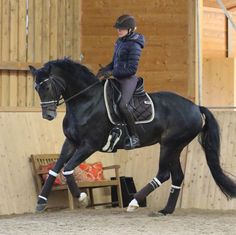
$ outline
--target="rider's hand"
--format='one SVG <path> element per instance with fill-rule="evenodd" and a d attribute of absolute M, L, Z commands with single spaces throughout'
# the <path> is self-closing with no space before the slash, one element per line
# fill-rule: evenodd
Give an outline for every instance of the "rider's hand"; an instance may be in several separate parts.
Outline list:
<path fill-rule="evenodd" d="M 108 71 L 102 71 L 98 72 L 97 77 L 101 80 L 109 79 L 113 74 L 111 70 L 106 70 Z"/>
<path fill-rule="evenodd" d="M 105 67 L 103 67 L 99 69 L 97 75 L 96 73 L 96 77 L 100 79 L 100 77 L 103 77 L 105 72 L 106 72 Z"/>

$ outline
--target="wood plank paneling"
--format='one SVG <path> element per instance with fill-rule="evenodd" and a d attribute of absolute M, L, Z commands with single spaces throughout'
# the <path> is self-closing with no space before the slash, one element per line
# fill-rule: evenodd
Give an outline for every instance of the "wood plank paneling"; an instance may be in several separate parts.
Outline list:
<path fill-rule="evenodd" d="M 233 56 L 236 57 L 236 31 L 234 30 L 232 30 L 232 44 Z M 234 12 L 233 19 L 235 23 L 236 21 L 236 7 Z"/>
<path fill-rule="evenodd" d="M 51 1 L 49 0 L 43 0 L 42 5 L 42 23 L 41 21 L 42 27 L 42 49 L 41 47 L 42 53 L 42 58 L 40 61 L 44 63 L 48 61 L 49 59 L 50 47 L 49 49 L 50 43 L 50 27 L 51 27 L 50 23 L 50 19 Z"/>
<path fill-rule="evenodd" d="M 203 60 L 203 98 L 203 105 L 210 106 L 235 106 L 236 95 L 235 93 L 236 69 L 236 60 L 233 58 L 211 58 Z"/>
<path fill-rule="evenodd" d="M 42 55 L 43 49 L 42 51 L 43 41 L 43 28 L 44 30 L 43 23 L 43 0 L 36 0 L 34 3 L 34 24 L 34 41 L 35 39 L 34 46 L 35 44 L 34 53 L 35 53 L 34 62 L 42 62 Z M 31 20 L 30 18 L 29 20 Z"/>
<path fill-rule="evenodd" d="M 236 209 L 236 200 L 228 201 L 217 186 L 212 177 L 206 162 L 205 157 L 200 145 L 198 143 L 196 139 L 195 141 L 190 144 L 186 169 L 185 176 L 183 196 L 182 203 L 182 208 L 188 208 L 211 209 L 218 209 L 223 210 Z M 220 111 L 222 112 L 213 112 L 219 122 L 221 134 L 221 151 L 220 160 L 222 167 L 225 171 L 235 175 L 236 167 L 236 149 L 235 136 L 236 116 L 235 112 L 225 111 L 226 112 Z"/>
<path fill-rule="evenodd" d="M 2 198 L 0 201 L 0 214 L 7 214 L 33 212 L 35 208 L 36 198 L 36 193 L 28 159 L 31 153 L 57 153 L 60 151 L 64 138 L 61 128 L 61 123 L 65 112 L 59 113 L 56 120 L 50 123 L 42 120 L 40 112 L 0 112 L 0 123 L 2 134 L 0 140 L 2 170 L 0 173 L 0 182 L 1 186 L 0 191 Z M 206 162 L 204 154 L 196 138 L 182 153 L 181 158 L 183 170 L 185 174 L 182 196 L 179 200 L 177 207 L 184 208 L 214 209 L 229 210 L 236 210 L 236 200 L 228 201 L 220 191 L 213 180 Z M 158 170 L 159 152 L 159 145 L 152 146 L 132 151 L 127 151 L 121 150 L 114 154 L 102 153 L 96 153 L 88 159 L 88 162 L 102 161 L 103 165 L 117 164 L 121 164 L 120 175 L 129 176 L 133 177 L 138 191 L 145 185 L 155 176 Z M 219 123 L 221 134 L 221 163 L 224 170 L 233 174 L 236 170 L 236 146 L 235 139 L 236 113 L 228 111 L 224 112 L 213 112 Z M 165 183 L 147 198 L 148 207 L 152 209 L 160 209 L 165 205 L 169 193 L 170 181 Z M 108 196 L 104 192 L 102 196 Z M 12 140 L 15 144 L 13 149 Z M 25 135 L 25 139 L 20 137 Z M 54 198 L 51 194 L 50 199 Z"/>
<path fill-rule="evenodd" d="M 221 9 L 204 7 L 203 22 L 203 46 L 202 44 L 203 56 L 205 58 L 225 58 L 227 55 L 227 39 L 227 29 L 227 21 L 226 17 Z M 232 45 L 233 49 L 232 56 L 236 56 L 236 33 L 234 30 L 232 37 Z M 236 15 L 234 12 L 230 12 L 235 20 L 236 20 Z"/>
<path fill-rule="evenodd" d="M 19 3 L 19 16 L 18 25 L 19 31 L 18 48 L 19 46 L 18 55 L 18 61 L 25 62 L 26 62 L 27 57 L 27 53 L 26 46 L 27 46 L 26 41 L 26 2 L 25 0 L 20 0 Z M 17 106 L 24 107 L 26 106 L 26 97 L 27 85 L 27 81 L 26 72 L 24 71 L 18 71 L 18 80 L 17 95 L 18 93 L 17 102 Z"/>
<path fill-rule="evenodd" d="M 1 52 L 3 61 L 9 61 L 10 59 L 10 21 L 5 19 L 9 19 L 10 11 L 10 2 L 7 0 L 3 0 L 2 3 L 2 18 L 1 16 L 2 22 L 2 50 Z M 2 90 L 1 93 L 1 105 L 4 106 L 8 106 L 10 101 L 10 91 L 9 93 L 10 83 L 9 73 L 8 71 L 4 71 L 3 70 L 1 80 L 2 78 L 1 85 Z"/>
<path fill-rule="evenodd" d="M 73 30 L 73 0 L 66 0 L 65 5 L 65 11 L 66 15 L 65 24 L 65 54 L 70 57 L 72 57 L 72 52 L 73 48 L 72 44 Z"/>
<path fill-rule="evenodd" d="M 19 2 L 16 0 L 11 0 L 10 3 L 10 61 L 18 61 L 18 52 L 19 48 L 18 39 L 18 18 L 19 11 L 18 13 L 19 7 Z M 10 97 L 9 105 L 12 106 L 17 106 L 17 101 L 18 93 L 17 95 L 18 89 L 17 90 L 18 83 L 18 72 L 16 71 L 10 71 L 10 75 L 9 94 L 9 99 Z"/>
<path fill-rule="evenodd" d="M 107 64 L 111 61 L 115 41 L 117 36 L 116 30 L 112 27 L 117 17 L 122 14 L 131 14 L 135 16 L 138 27 L 138 32 L 144 34 L 146 40 L 146 44 L 142 54 L 138 74 L 143 76 L 145 80 L 145 86 L 148 91 L 155 91 L 164 89 L 171 90 L 186 96 L 188 92 L 187 80 L 188 80 L 188 38 L 188 1 L 178 1 L 150 0 L 147 5 L 144 0 L 120 1 L 116 0 L 112 1 L 107 1 L 90 0 L 83 1 L 82 8 L 83 15 L 82 20 L 82 52 L 84 56 L 84 63 L 90 67 L 95 73 L 98 68 L 98 64 Z M 149 73 L 158 73 L 154 76 Z M 177 76 L 181 81 L 175 79 Z M 106 11 L 106 14 L 101 13 Z"/>
<path fill-rule="evenodd" d="M 42 64 L 50 60 L 71 56 L 72 59 L 78 59 L 80 55 L 80 28 L 80 0 L 30 0 L 0 0 L 0 32 L 1 36 L 0 43 L 0 60 L 1 64 L 0 85 L 0 106 L 8 107 L 35 107 L 39 106 L 39 99 L 34 90 L 33 81 L 31 74 L 25 72 L 25 68 L 19 68 L 24 64 Z M 19 73 L 18 69 L 24 71 Z M 7 67 L 3 68 L 4 64 Z"/>
<path fill-rule="evenodd" d="M 36 43 L 35 38 L 35 31 L 34 33 L 35 25 L 35 0 L 33 0 L 28 2 L 28 39 L 28 47 L 29 49 L 27 51 L 27 62 L 35 62 L 35 47 Z M 33 81 L 32 77 L 30 73 L 31 72 L 27 72 L 26 87 L 26 105 L 27 107 L 31 107 L 34 106 L 34 98 Z"/>
<path fill-rule="evenodd" d="M 204 0 L 203 3 L 204 1 L 204 6 L 208 7 L 219 8 L 220 8 L 219 4 L 215 1 L 217 0 Z M 225 6 L 228 10 L 229 9 L 236 6 L 236 4 L 235 0 L 222 0 L 222 2 Z"/>
<path fill-rule="evenodd" d="M 50 11 L 50 28 L 49 26 L 50 34 L 50 41 L 49 60 L 51 60 L 55 58 L 57 58 L 58 50 L 58 41 L 62 40 L 60 39 L 58 39 L 57 35 L 58 31 L 58 27 L 57 23 L 60 17 L 57 13 L 58 13 L 58 1 L 56 0 L 51 0 Z"/>
<path fill-rule="evenodd" d="M 29 159 L 31 153 L 44 153 L 59 152 L 61 148 L 64 138 L 61 128 L 61 124 L 64 113 L 59 113 L 57 118 L 54 123 L 45 122 L 41 117 L 41 113 L 37 112 L 13 113 L 15 112 L 0 112 L 0 124 L 1 128 L 0 143 L 1 153 L 0 157 L 3 168 L 1 172 L 3 174 L 0 178 L 0 185 L 1 183 L 0 192 L 2 196 L 0 203 L 0 215 L 6 214 L 34 212 L 37 197 L 34 185 L 34 181 L 30 166 Z M 12 140 L 15 136 L 16 140 Z M 14 141 L 14 148 L 12 144 Z"/>
<path fill-rule="evenodd" d="M 73 5 L 73 29 L 72 44 L 73 48 L 72 53 L 72 58 L 76 59 L 74 60 L 78 60 L 80 59 L 81 43 L 81 24 L 80 26 L 82 10 L 81 8 L 82 6 L 81 1 L 75 0 L 74 0 Z"/>
<path fill-rule="evenodd" d="M 2 37 L 3 39 L 2 24 L 3 20 L 2 19 L 3 15 L 2 10 L 3 12 L 3 8 L 2 1 L 0 1 L 0 61 L 2 61 Z M 2 71 L 0 71 L 0 90 L 2 90 Z M 0 105 L 2 105 L 2 95 L 0 95 Z"/>
<path fill-rule="evenodd" d="M 57 21 L 58 27 L 57 38 L 59 39 L 58 42 L 58 56 L 59 58 L 63 58 L 63 56 L 65 56 L 65 25 L 65 20 L 64 20 L 66 16 L 65 11 L 65 0 L 58 0 L 58 23 Z"/>

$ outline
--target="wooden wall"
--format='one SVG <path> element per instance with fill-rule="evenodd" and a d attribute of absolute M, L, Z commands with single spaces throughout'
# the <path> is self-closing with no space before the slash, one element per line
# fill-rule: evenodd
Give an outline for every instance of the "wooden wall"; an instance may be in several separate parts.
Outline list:
<path fill-rule="evenodd" d="M 182 166 L 185 176 L 182 192 L 179 202 L 178 207 L 183 208 L 213 209 L 230 210 L 236 210 L 236 199 L 228 201 L 216 185 L 212 177 L 206 162 L 205 156 L 200 144 L 198 142 L 197 137 L 187 148 L 185 148 L 181 156 L 182 160 Z M 138 189 L 140 189 L 154 177 L 158 169 L 159 153 L 159 149 L 158 144 L 150 147 L 138 150 L 134 150 L 129 152 L 121 151 L 114 155 L 120 158 L 118 160 L 121 162 L 122 170 L 126 175 L 133 176 Z M 214 114 L 216 118 L 219 122 L 221 134 L 221 150 L 220 161 L 223 169 L 236 177 L 236 154 L 236 140 L 235 135 L 236 117 L 236 113 L 231 111 L 219 112 L 215 111 Z M 165 206 L 166 201 L 169 194 L 170 182 L 166 182 L 148 197 L 148 205 L 150 208 L 161 209 Z"/>
<path fill-rule="evenodd" d="M 202 26 L 203 26 L 202 30 L 203 34 L 202 39 L 202 43 L 203 57 L 206 58 L 223 58 L 227 57 L 228 43 L 227 44 L 228 36 L 228 32 L 227 21 L 226 17 L 221 9 L 215 8 L 204 7 L 203 10 L 203 21 Z M 232 42 L 233 52 L 231 56 L 231 57 L 235 57 L 236 55 L 236 34 L 235 30 L 232 30 Z M 230 11 L 234 19 L 234 22 L 236 22 L 236 14 L 234 11 Z"/>
<path fill-rule="evenodd" d="M 236 57 L 236 31 L 232 27 L 230 22 L 229 22 L 221 9 L 215 8 L 203 7 L 202 40 L 203 69 L 202 88 L 202 97 L 203 105 L 210 106 L 224 107 L 227 106 L 235 106 L 235 62 L 234 57 Z M 236 15 L 235 11 L 230 11 L 230 12 L 234 19 L 234 22 L 236 22 Z"/>
<path fill-rule="evenodd" d="M 130 151 L 121 150 L 114 154 L 117 160 L 117 163 L 121 165 L 121 175 L 129 176 L 133 177 L 137 190 L 141 189 L 155 177 L 157 173 L 159 164 L 159 158 L 160 146 L 161 145 L 157 144 L 152 146 Z M 156 209 L 163 209 L 167 201 L 171 185 L 171 181 L 168 181 L 159 188 L 152 193 L 147 198 L 147 204 L 149 208 Z M 186 147 L 182 152 L 181 157 L 182 169 L 185 170 L 187 149 Z M 182 197 L 182 193 L 181 193 L 178 201 L 177 208 L 180 208 Z"/>
<path fill-rule="evenodd" d="M 61 124 L 63 113 L 58 113 L 58 117 L 52 123 L 42 119 L 40 112 L 20 112 L 16 113 L 8 112 L 0 112 L 0 127 L 1 132 L 0 137 L 0 146 L 1 152 L 0 156 L 1 162 L 0 192 L 1 196 L 0 205 L 0 214 L 7 214 L 33 212 L 37 198 L 36 191 L 29 160 L 30 154 L 45 153 L 55 153 L 59 152 L 64 139 L 62 131 Z"/>
<path fill-rule="evenodd" d="M 1 162 L 0 183 L 0 192 L 1 196 L 0 203 L 0 215 L 9 214 L 19 214 L 23 213 L 34 212 L 37 198 L 35 184 L 29 159 L 31 154 L 52 153 L 59 153 L 64 140 L 64 135 L 62 129 L 62 122 L 65 112 L 58 112 L 57 118 L 51 122 L 50 122 L 41 118 L 41 112 L 0 112 L 0 128 L 1 132 L 0 137 L 0 147 L 1 151 L 0 158 Z M 60 206 L 68 206 L 67 193 L 57 192 L 53 192 L 49 198 L 49 205 L 57 207 Z M 97 153 L 87 161 L 93 162 L 98 160 L 102 160 L 104 166 L 110 165 L 114 164 L 114 154 L 102 154 Z M 108 189 L 95 189 L 95 200 L 98 202 L 103 202 L 110 201 L 110 193 Z M 109 170 L 105 175 L 105 177 L 115 176 Z"/>
<path fill-rule="evenodd" d="M 208 106 L 212 106 L 216 107 L 223 106 L 235 106 L 236 102 L 236 58 L 205 58 L 203 61 L 203 77 L 202 88 L 203 98 L 202 96 L 203 105 Z"/>
<path fill-rule="evenodd" d="M 226 52 L 227 46 L 226 42 L 227 38 L 227 24 L 226 18 L 224 14 L 221 9 L 212 8 L 208 8 L 204 7 L 203 14 L 203 24 L 202 22 L 203 30 L 203 39 L 202 37 L 203 42 L 202 47 L 203 53 L 203 57 L 208 58 L 222 57 L 226 57 Z"/>
<path fill-rule="evenodd" d="M 114 45 L 117 35 L 116 30 L 112 27 L 117 17 L 123 14 L 130 14 L 135 16 L 138 27 L 137 31 L 145 35 L 146 41 L 146 45 L 142 55 L 138 74 L 144 77 L 146 90 L 150 91 L 171 90 L 187 96 L 188 90 L 188 76 L 189 52 L 188 50 L 189 36 L 193 36 L 192 41 L 195 37 L 188 31 L 190 22 L 194 20 L 194 16 L 189 17 L 189 6 L 193 1 L 178 0 L 180 1 L 152 0 L 147 1 L 143 0 L 133 0 L 129 1 L 123 0 L 112 0 L 114 1 L 105 0 L 101 1 L 97 0 L 87 0 L 82 2 L 82 52 L 84 56 L 84 63 L 88 64 L 93 71 L 97 71 L 99 63 L 105 65 L 111 61 L 113 53 Z"/>
<path fill-rule="evenodd" d="M 117 0 L 111 1 L 87 0 L 82 3 L 82 34 L 80 34 L 80 0 L 30 0 L 28 8 L 29 14 L 29 28 L 26 32 L 26 0 L 0 0 L 0 107 L 38 107 L 38 101 L 33 90 L 32 78 L 27 73 L 27 63 L 40 64 L 49 60 L 65 56 L 70 56 L 74 59 L 79 59 L 80 49 L 84 56 L 84 62 L 95 72 L 98 68 L 98 63 L 105 64 L 109 62 L 112 56 L 116 33 L 112 26 L 119 15 L 127 13 L 135 16 L 138 23 L 138 31 L 146 36 L 146 46 L 143 52 L 138 73 L 145 78 L 145 86 L 148 91 L 171 90 L 186 96 L 189 94 L 189 69 L 194 63 L 194 23 L 194 18 L 190 13 L 190 7 L 193 7 L 191 13 L 194 13 L 193 1 L 179 1 L 151 0 L 147 2 L 143 0 Z M 1 139 L 0 143 L 2 168 L 0 175 L 0 192 L 1 196 L 0 205 L 0 214 L 34 212 L 36 196 L 29 160 L 30 153 L 55 153 L 59 152 L 64 139 L 61 128 L 61 124 L 64 113 L 60 113 L 57 119 L 51 123 L 42 119 L 40 112 L 0 112 Z M 236 209 L 235 201 L 227 202 L 216 186 L 210 174 L 199 144 L 195 140 L 182 152 L 182 166 L 185 173 L 185 179 L 178 207 L 187 208 Z M 147 148 L 127 152 L 122 150 L 115 154 L 105 154 L 97 153 L 90 158 L 91 162 L 100 160 L 106 165 L 115 163 L 121 165 L 121 175 L 133 176 L 138 190 L 152 179 L 157 172 L 158 164 L 159 146 L 155 145 Z M 220 12 L 204 11 L 206 21 L 203 42 L 203 57 L 225 57 L 226 52 L 225 31 L 222 27 L 226 23 Z M 227 171 L 234 173 L 235 169 L 235 136 L 234 129 L 236 117 L 234 112 L 220 112 L 215 114 L 220 123 L 222 134 L 222 164 Z M 148 197 L 148 206 L 152 208 L 162 208 L 166 202 L 170 185 L 170 181 Z M 109 197 L 109 193 L 104 191 L 102 197 Z M 217 25 L 212 22 L 216 19 Z"/>
<path fill-rule="evenodd" d="M 236 210 L 236 201 L 235 199 L 228 201 L 218 188 L 215 183 L 211 175 L 208 167 L 206 163 L 205 157 L 201 148 L 196 139 L 196 140 L 189 145 L 189 150 L 187 158 L 187 163 L 185 173 L 185 178 L 183 192 L 182 204 L 182 208 L 194 208 L 205 209 Z M 235 112 L 227 111 L 223 111 L 219 112 L 215 112 L 217 120 L 219 121 L 221 133 L 221 150 L 220 161 L 222 166 L 225 171 L 231 174 L 231 177 L 236 176 L 236 159 L 235 155 L 236 151 L 236 137 L 235 139 L 236 114 Z"/>
<path fill-rule="evenodd" d="M 18 213 L 34 212 L 37 196 L 29 160 L 30 154 L 45 153 L 59 153 L 64 139 L 61 126 L 64 112 L 59 112 L 57 118 L 53 122 L 49 122 L 41 118 L 41 113 L 37 112 L 0 112 L 0 125 L 1 129 L 0 142 L 1 153 L 0 190 L 1 197 L 0 204 L 0 215 Z M 181 156 L 182 166 L 185 176 L 183 187 L 177 207 L 182 208 L 223 209 L 236 209 L 236 199 L 228 202 L 218 188 L 213 180 L 206 163 L 205 157 L 196 138 L 189 146 L 185 148 Z M 121 150 L 114 154 L 102 153 L 96 153 L 88 159 L 88 162 L 102 161 L 103 165 L 121 164 L 120 175 L 129 176 L 133 176 L 137 190 L 139 190 L 151 180 L 156 174 L 158 169 L 159 155 L 159 144 L 144 148 L 130 151 Z M 236 112 L 214 112 L 216 117 L 219 122 L 221 130 L 221 162 L 224 169 L 228 172 L 235 174 L 236 168 L 235 148 L 236 144 L 236 135 L 235 131 L 236 121 Z M 166 203 L 171 183 L 169 181 L 164 184 L 147 198 L 148 207 L 152 209 L 161 209 Z M 49 199 L 51 204 L 55 206 L 62 205 L 66 206 L 66 195 L 52 194 Z M 109 189 L 96 192 L 95 200 L 104 201 L 110 199 L 110 191 Z M 106 177 L 112 176 L 109 172 Z"/>
<path fill-rule="evenodd" d="M 236 4 L 235 0 L 222 0 L 222 2 L 226 8 L 227 9 L 229 10 L 234 9 L 235 6 L 236 8 Z M 203 0 L 204 6 L 215 8 L 220 8 L 220 7 L 217 1 L 215 0 Z"/>
<path fill-rule="evenodd" d="M 233 53 L 233 57 L 236 57 L 236 30 L 232 29 L 232 36 L 233 40 L 232 41 Z M 236 8 L 234 8 L 234 11 L 230 11 L 233 13 L 233 18 L 235 25 L 236 23 Z"/>
<path fill-rule="evenodd" d="M 1 0 L 0 3 L 0 106 L 5 107 L 34 107 L 39 105 L 38 98 L 35 94 L 31 75 L 27 72 L 29 64 L 41 65 L 49 60 L 60 58 L 65 56 L 69 56 L 74 59 L 79 59 L 80 53 L 80 0 Z M 28 23 L 28 28 L 25 27 Z"/>

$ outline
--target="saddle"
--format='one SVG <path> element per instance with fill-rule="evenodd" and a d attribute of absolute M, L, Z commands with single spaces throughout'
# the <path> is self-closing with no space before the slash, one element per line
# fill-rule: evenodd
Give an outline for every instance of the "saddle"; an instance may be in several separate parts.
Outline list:
<path fill-rule="evenodd" d="M 147 123 L 151 122 L 154 118 L 155 113 L 154 110 L 154 106 L 152 101 L 150 97 L 144 90 L 143 79 L 140 77 L 138 80 L 137 86 L 132 98 L 129 103 L 129 107 L 128 107 L 132 113 L 135 121 L 135 124 Z M 105 81 L 104 90 L 104 98 L 108 116 L 111 122 L 115 125 L 119 125 L 123 123 L 122 115 L 120 113 L 118 106 L 119 106 L 119 102 L 121 98 L 121 94 L 119 86 L 119 83 L 114 79 L 109 79 Z"/>

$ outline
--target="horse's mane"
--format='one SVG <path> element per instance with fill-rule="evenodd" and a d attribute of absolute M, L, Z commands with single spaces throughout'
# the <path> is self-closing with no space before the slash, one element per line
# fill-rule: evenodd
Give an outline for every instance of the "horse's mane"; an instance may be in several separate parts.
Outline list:
<path fill-rule="evenodd" d="M 76 72 L 81 74 L 81 73 L 92 77 L 96 77 L 95 76 L 91 71 L 91 70 L 77 61 L 74 61 L 67 57 L 66 57 L 62 59 L 53 60 L 48 62 L 44 64 L 44 69 L 48 71 L 49 69 L 52 65 L 60 67 L 69 72 L 72 70 L 74 72 L 76 68 Z"/>

